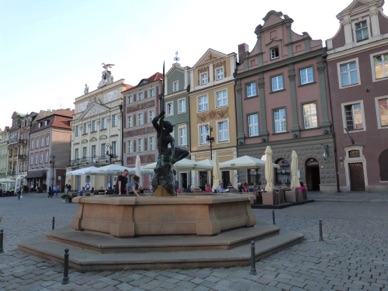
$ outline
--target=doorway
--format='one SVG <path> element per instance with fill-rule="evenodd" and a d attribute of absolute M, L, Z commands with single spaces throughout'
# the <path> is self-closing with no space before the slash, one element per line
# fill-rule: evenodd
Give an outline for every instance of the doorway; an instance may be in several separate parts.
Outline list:
<path fill-rule="evenodd" d="M 222 179 L 223 187 L 225 188 L 229 185 L 230 181 L 230 171 L 222 171 Z"/>
<path fill-rule="evenodd" d="M 357 162 L 359 163 L 349 163 L 349 170 L 350 186 L 350 190 L 353 191 L 365 191 L 365 182 L 364 175 L 363 166 L 361 162 Z"/>
<path fill-rule="evenodd" d="M 317 160 L 313 158 L 306 160 L 306 181 L 307 190 L 312 191 L 319 191 L 320 189 L 320 175 L 319 164 Z"/>
<path fill-rule="evenodd" d="M 186 173 L 180 173 L 180 181 L 181 189 L 187 189 L 188 185 L 188 174 Z"/>

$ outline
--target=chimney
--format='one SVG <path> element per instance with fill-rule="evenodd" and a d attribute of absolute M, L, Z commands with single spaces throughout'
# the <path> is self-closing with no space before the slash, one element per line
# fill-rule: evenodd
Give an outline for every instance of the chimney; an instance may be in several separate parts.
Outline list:
<path fill-rule="evenodd" d="M 239 45 L 238 46 L 238 61 L 241 65 L 243 61 L 243 55 L 247 52 L 249 52 L 249 45 L 245 44 L 247 43 L 243 43 Z"/>

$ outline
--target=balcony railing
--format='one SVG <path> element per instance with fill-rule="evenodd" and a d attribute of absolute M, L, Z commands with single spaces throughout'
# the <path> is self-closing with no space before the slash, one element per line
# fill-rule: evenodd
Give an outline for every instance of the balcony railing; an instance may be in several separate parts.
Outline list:
<path fill-rule="evenodd" d="M 109 163 L 109 157 L 105 155 L 101 156 L 87 157 L 85 157 L 72 160 L 69 161 L 70 166 L 74 166 L 81 165 L 90 164 L 105 165 Z"/>
<path fill-rule="evenodd" d="M 18 155 L 18 159 L 21 160 L 25 160 L 27 156 L 25 155 Z"/>

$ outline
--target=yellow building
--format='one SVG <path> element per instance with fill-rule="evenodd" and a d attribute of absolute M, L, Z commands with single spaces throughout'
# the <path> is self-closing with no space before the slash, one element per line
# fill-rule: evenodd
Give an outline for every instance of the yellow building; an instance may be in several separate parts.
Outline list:
<path fill-rule="evenodd" d="M 229 160 L 237 157 L 235 104 L 234 93 L 234 79 L 233 75 L 236 67 L 236 53 L 225 54 L 209 48 L 206 52 L 190 70 L 190 79 L 191 89 L 189 94 L 190 104 L 190 126 L 191 148 L 191 159 L 198 161 L 210 159 L 217 163 Z M 218 184 L 218 179 L 223 182 L 225 187 L 230 183 L 237 185 L 237 179 L 236 171 L 222 171 L 218 177 L 214 176 L 214 185 Z M 199 171 L 192 175 L 192 181 L 193 186 L 201 186 L 212 181 L 212 173 Z"/>

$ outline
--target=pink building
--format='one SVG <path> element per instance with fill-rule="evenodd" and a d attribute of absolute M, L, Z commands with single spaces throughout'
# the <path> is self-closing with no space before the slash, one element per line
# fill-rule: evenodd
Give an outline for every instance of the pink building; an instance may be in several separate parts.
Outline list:
<path fill-rule="evenodd" d="M 280 12 L 269 11 L 264 19 L 264 24 L 256 26 L 257 43 L 251 51 L 245 43 L 238 46 L 239 63 L 236 74 L 235 87 L 237 115 L 237 136 L 238 156 L 248 155 L 261 158 L 267 145 L 271 146 L 273 153 L 273 160 L 281 166 L 276 172 L 276 183 L 285 185 L 290 182 L 290 167 L 292 149 L 297 152 L 299 159 L 299 166 L 300 178 L 307 186 L 308 190 L 337 191 L 335 168 L 333 133 L 331 128 L 330 111 L 324 61 L 325 55 L 321 40 L 313 40 L 307 32 L 300 34 L 295 33 L 292 29 L 293 20 Z M 264 171 L 260 169 L 251 169 L 239 172 L 239 181 L 248 183 L 259 182 L 264 183 Z"/>
<path fill-rule="evenodd" d="M 376 0 L 364 1 L 354 0 L 350 5 L 337 15 L 340 24 L 340 28 L 334 37 L 326 41 L 327 47 L 327 61 L 333 112 L 333 121 L 336 134 L 337 155 L 339 172 L 339 183 L 342 191 L 388 191 L 388 52 L 388 18 L 383 13 L 384 0 Z"/>

